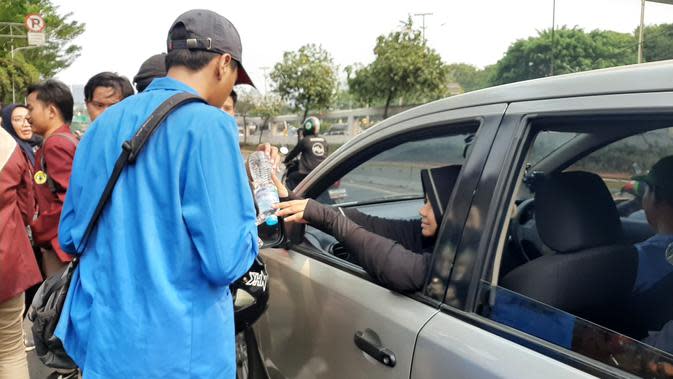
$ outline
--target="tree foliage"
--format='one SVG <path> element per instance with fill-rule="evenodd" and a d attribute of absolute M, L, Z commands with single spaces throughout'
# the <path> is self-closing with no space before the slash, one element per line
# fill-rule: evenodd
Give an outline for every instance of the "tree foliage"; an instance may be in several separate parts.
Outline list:
<path fill-rule="evenodd" d="M 236 107 L 236 111 L 237 115 L 243 118 L 243 130 L 244 138 L 243 143 L 247 145 L 248 132 L 247 121 L 247 117 L 251 115 L 254 110 L 256 102 L 254 95 L 249 91 L 238 90 L 238 95 Z"/>
<path fill-rule="evenodd" d="M 669 59 L 673 59 L 673 24 L 659 24 L 661 25 L 647 26 L 644 28 L 643 49 L 643 57 L 645 62 L 650 62 Z M 637 29 L 634 36 L 639 36 L 639 30 Z"/>
<path fill-rule="evenodd" d="M 337 85 L 336 69 L 330 54 L 321 47 L 313 44 L 302 46 L 297 52 L 290 51 L 284 53 L 283 60 L 275 65 L 270 77 L 275 84 L 274 91 L 280 95 L 282 99 L 289 101 L 294 111 L 303 113 L 304 120 L 311 109 L 325 109 L 329 107 L 335 94 Z"/>
<path fill-rule="evenodd" d="M 384 106 L 384 118 L 387 117 L 389 106 L 394 99 L 419 99 L 423 101 L 429 101 L 444 96 L 447 92 L 448 71 L 439 54 L 429 47 L 423 39 L 420 31 L 413 30 L 411 19 L 401 30 L 390 33 L 386 36 L 382 35 L 378 37 L 374 51 L 376 58 L 372 63 L 366 66 L 352 67 L 347 68 L 349 89 L 361 100 L 368 103 L 378 100 L 383 100 Z"/>
<path fill-rule="evenodd" d="M 26 86 L 43 78 L 49 78 L 70 65 L 80 55 L 81 47 L 72 43 L 72 40 L 84 32 L 85 25 L 71 19 L 72 13 L 61 14 L 51 0 L 31 0 L 15 1 L 0 1 L 0 22 L 23 23 L 26 15 L 33 13 L 42 15 L 47 25 L 45 30 L 47 42 L 44 46 L 26 49 L 21 49 L 27 46 L 27 38 L 0 38 L 0 55 L 5 61 L 0 67 L 0 81 L 3 81 L 2 77 L 13 69 L 20 72 L 15 78 L 15 86 L 17 94 L 24 94 Z M 11 60 L 11 46 L 19 50 L 15 52 L 15 62 Z M 7 101 L 6 93 L 3 86 L 2 100 Z"/>
<path fill-rule="evenodd" d="M 636 63 L 636 47 L 633 35 L 611 31 L 596 30 L 586 33 L 580 28 L 571 28 L 563 27 L 554 31 L 554 42 L 552 50 L 552 34 L 550 29 L 539 32 L 537 36 L 518 40 L 511 45 L 502 59 L 497 62 L 492 80 L 493 84 L 501 84 L 555 75 L 623 65 Z M 552 71 L 552 58 L 553 60 L 553 74 Z"/>
<path fill-rule="evenodd" d="M 462 63 L 452 63 L 447 66 L 449 78 L 449 80 L 460 84 L 464 92 L 468 92 L 488 87 L 490 84 L 490 77 L 492 73 L 493 65 L 485 67 L 484 69 L 479 69 L 473 65 Z"/>
<path fill-rule="evenodd" d="M 38 82 L 40 77 L 36 68 L 28 63 L 22 56 L 17 55 L 13 61 L 10 57 L 4 57 L 0 56 L 0 103 L 5 104 L 12 102 L 12 83 L 16 94 L 16 101 L 21 102 L 25 93 L 25 88 L 31 84 Z"/>
<path fill-rule="evenodd" d="M 262 135 L 265 129 L 269 129 L 269 122 L 280 113 L 283 107 L 283 102 L 278 97 L 271 95 L 265 95 L 267 96 L 262 96 L 256 99 L 254 106 L 251 113 L 252 115 L 260 117 L 262 120 L 262 124 L 260 127 L 260 132 L 258 144 L 261 143 Z"/>

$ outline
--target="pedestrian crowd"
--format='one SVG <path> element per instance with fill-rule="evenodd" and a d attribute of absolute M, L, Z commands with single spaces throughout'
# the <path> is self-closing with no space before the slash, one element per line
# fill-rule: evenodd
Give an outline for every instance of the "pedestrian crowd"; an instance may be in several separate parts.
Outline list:
<path fill-rule="evenodd" d="M 241 39 L 233 23 L 215 12 L 197 9 L 180 14 L 168 29 L 165 53 L 153 55 L 143 62 L 133 79 L 134 87 L 128 79 L 113 72 L 102 72 L 91 77 L 84 88 L 85 106 L 92 124 L 81 138 L 71 130 L 74 103 L 70 88 L 58 80 L 48 79 L 27 88 L 24 103 L 2 106 L 0 138 L 0 369 L 0 379 L 28 379 L 27 351 L 36 348 L 24 329 L 26 310 L 45 294 L 41 283 L 68 276 L 69 284 L 53 333 L 77 368 L 56 368 L 53 378 L 235 378 L 234 307 L 230 285 L 247 273 L 258 255 L 259 244 L 256 212 L 249 176 L 239 149 L 235 85 L 253 85 L 243 65 Z M 281 202 L 273 206 L 286 222 L 309 223 L 341 241 L 373 279 L 398 292 L 413 292 L 422 289 L 440 225 L 462 168 L 458 165 L 421 170 L 421 181 L 425 198 L 419 220 L 389 220 L 295 196 L 291 190 L 328 156 L 328 142 L 319 135 L 320 121 L 312 116 L 304 122 L 301 138 L 284 162 L 295 165 L 285 184 L 273 176 Z M 649 185 L 645 198 L 645 213 L 659 236 L 638 245 L 643 278 L 651 278 L 650 270 L 660 279 L 668 274 L 657 252 L 671 245 L 673 228 L 673 160 L 666 158 L 639 180 Z M 673 352 L 673 322 L 657 334 L 655 346 Z M 278 164 L 278 150 L 266 145 L 258 147 Z M 657 285 L 641 280 L 639 290 Z"/>
<path fill-rule="evenodd" d="M 70 262 L 77 262 L 55 332 L 78 369 L 57 369 L 52 377 L 130 378 L 149 377 L 233 377 L 235 373 L 232 299 L 228 286 L 247 271 L 258 252 L 255 208 L 238 144 L 238 129 L 233 117 L 237 98 L 232 86 L 252 83 L 242 65 L 242 48 L 237 30 L 226 18 L 208 10 L 193 10 L 178 16 L 167 34 L 167 52 L 151 56 L 141 66 L 133 81 L 110 71 L 92 76 L 84 87 L 84 100 L 91 124 L 83 138 L 71 130 L 74 102 L 69 86 L 52 78 L 27 87 L 24 103 L 3 105 L 0 135 L 0 327 L 0 379 L 28 379 L 27 352 L 35 348 L 33 341 L 25 336 L 24 317 L 42 281 L 63 275 Z M 168 100 L 181 92 L 201 100 L 169 108 L 171 113 L 156 131 L 140 156 L 121 173 L 113 193 L 87 242 L 82 238 L 124 143 Z"/>

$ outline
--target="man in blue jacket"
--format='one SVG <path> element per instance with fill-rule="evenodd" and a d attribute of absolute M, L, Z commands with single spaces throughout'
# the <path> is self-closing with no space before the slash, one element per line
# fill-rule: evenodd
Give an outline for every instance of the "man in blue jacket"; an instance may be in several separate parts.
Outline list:
<path fill-rule="evenodd" d="M 60 224 L 60 245 L 69 253 L 75 253 L 123 145 L 157 107 L 170 96 L 182 92 L 196 93 L 210 104 L 190 103 L 175 110 L 154 133 L 135 163 L 124 169 L 109 201 L 81 256 L 56 333 L 86 378 L 235 378 L 234 328 L 232 300 L 228 286 L 247 271 L 258 252 L 254 205 L 238 145 L 237 127 L 233 118 L 219 109 L 235 84 L 252 84 L 241 63 L 241 45 L 238 32 L 226 18 L 208 10 L 191 10 L 178 17 L 168 33 L 167 77 L 154 80 L 146 90 L 111 107 L 93 123 L 79 146 Z"/>

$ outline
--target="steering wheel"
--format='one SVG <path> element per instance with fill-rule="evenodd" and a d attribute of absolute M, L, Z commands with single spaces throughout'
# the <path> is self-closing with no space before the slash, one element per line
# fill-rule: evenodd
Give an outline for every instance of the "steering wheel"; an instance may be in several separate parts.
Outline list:
<path fill-rule="evenodd" d="M 535 199 L 531 198 L 525 200 L 519 205 L 515 214 L 511 221 L 510 226 L 512 241 L 517 249 L 522 255 L 525 261 L 530 261 L 543 255 L 550 255 L 554 254 L 553 250 L 546 246 L 541 239 L 538 233 L 535 220 Z"/>

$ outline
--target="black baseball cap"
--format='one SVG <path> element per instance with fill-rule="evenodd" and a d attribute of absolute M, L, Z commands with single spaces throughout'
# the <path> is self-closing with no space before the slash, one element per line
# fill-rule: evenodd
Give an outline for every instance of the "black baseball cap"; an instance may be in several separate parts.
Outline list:
<path fill-rule="evenodd" d="M 165 53 L 160 53 L 152 56 L 142 63 L 137 74 L 134 76 L 133 81 L 135 84 L 138 92 L 142 92 L 150 83 L 153 79 L 166 76 L 166 65 L 165 61 L 166 55 Z"/>
<path fill-rule="evenodd" d="M 239 34 L 233 24 L 224 17 L 213 11 L 201 9 L 195 9 L 186 12 L 179 16 L 174 22 L 169 31 L 167 41 L 167 51 L 169 52 L 175 49 L 184 49 L 209 51 L 220 54 L 230 54 L 234 60 L 238 61 L 238 77 L 235 84 L 247 84 L 255 87 L 243 66 L 242 59 L 242 47 Z M 176 25 L 182 25 L 185 29 L 188 38 L 172 40 L 171 36 Z"/>
<path fill-rule="evenodd" d="M 647 174 L 633 177 L 633 180 L 644 182 L 657 190 L 662 191 L 667 194 L 673 196 L 673 156 L 670 156 L 663 158 L 656 162 Z"/>

